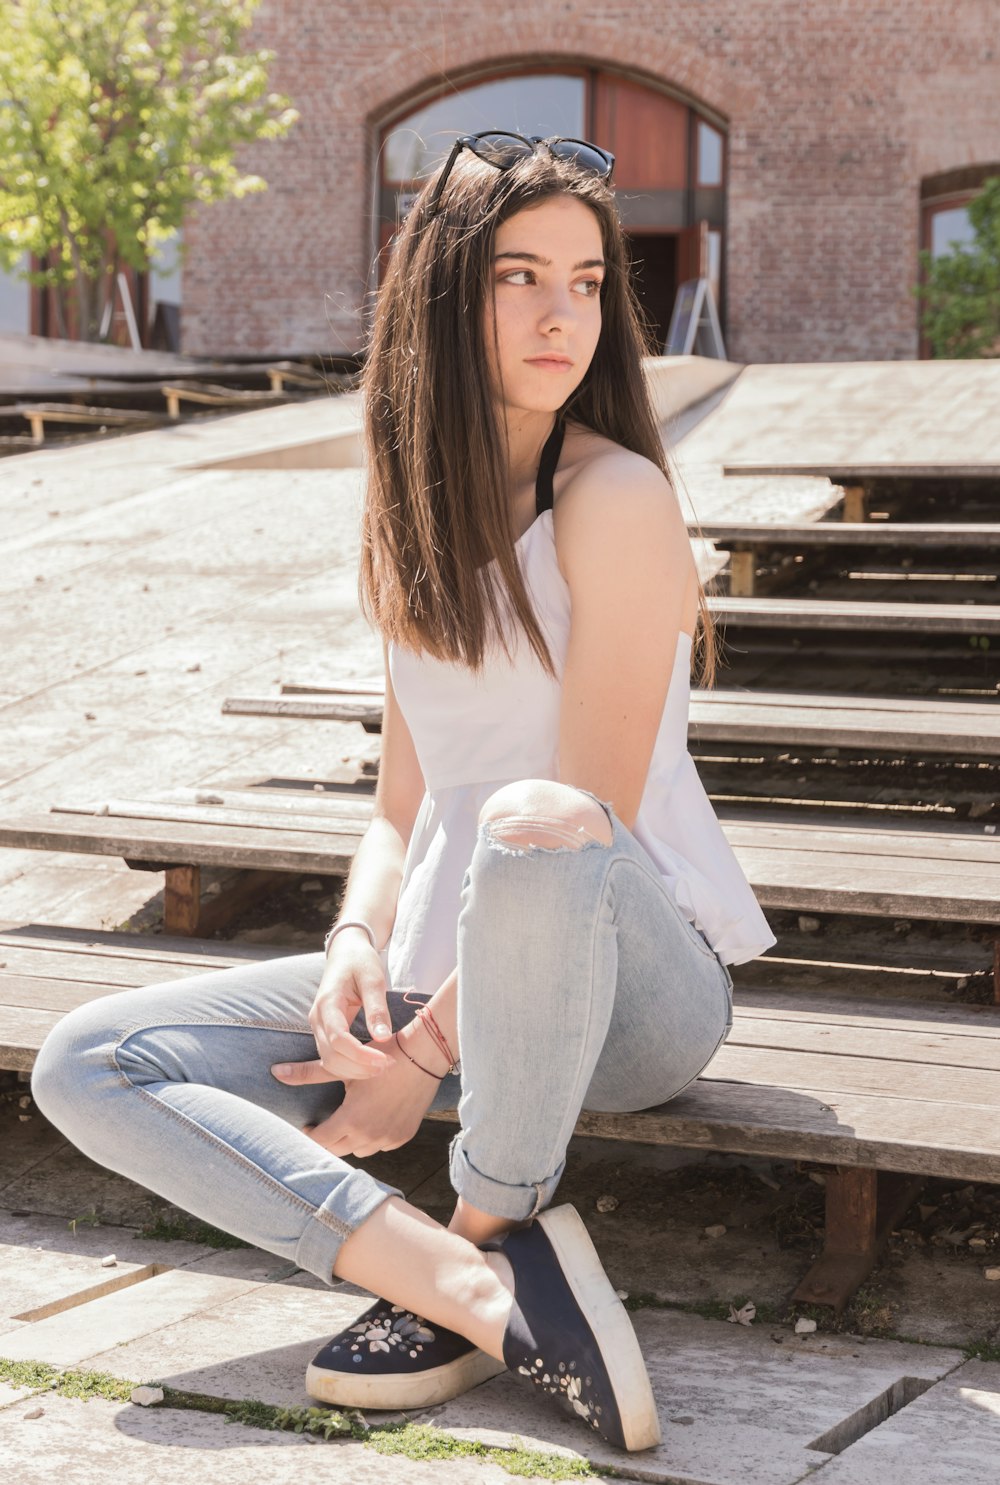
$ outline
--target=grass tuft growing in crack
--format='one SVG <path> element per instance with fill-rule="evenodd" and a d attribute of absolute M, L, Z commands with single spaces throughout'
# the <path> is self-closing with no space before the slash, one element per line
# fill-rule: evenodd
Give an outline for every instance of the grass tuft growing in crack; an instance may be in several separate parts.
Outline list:
<path fill-rule="evenodd" d="M 370 1426 L 358 1410 L 339 1411 L 320 1407 L 280 1407 L 248 1399 L 237 1401 L 165 1386 L 162 1406 L 223 1416 L 229 1422 L 255 1428 L 309 1434 L 328 1441 L 339 1438 L 359 1440 L 379 1453 L 419 1460 L 440 1460 L 471 1457 L 498 1464 L 510 1476 L 546 1480 L 584 1480 L 597 1478 L 597 1472 L 583 1458 L 569 1458 L 529 1449 L 499 1447 L 456 1438 L 442 1429 L 405 1420 Z M 137 1383 L 99 1372 L 64 1371 L 47 1364 L 0 1358 L 0 1380 L 15 1388 L 26 1388 L 35 1393 L 54 1392 L 60 1396 L 82 1400 L 97 1398 L 120 1403 L 128 1402 Z M 604 1469 L 605 1476 L 617 1473 Z"/>
<path fill-rule="evenodd" d="M 406 1423 L 374 1428 L 367 1435 L 367 1444 L 382 1455 L 399 1455 L 414 1460 L 441 1460 L 465 1457 L 472 1457 L 497 1464 L 510 1475 L 533 1479 L 560 1480 L 597 1479 L 597 1474 L 586 1460 L 549 1454 L 538 1450 L 500 1448 L 457 1438 L 443 1430 L 427 1425 Z"/>
<path fill-rule="evenodd" d="M 203 1245 L 218 1249 L 231 1249 L 248 1248 L 252 1246 L 235 1236 L 195 1219 L 170 1218 L 160 1215 L 138 1232 L 140 1237 L 165 1241 L 184 1241 Z"/>
<path fill-rule="evenodd" d="M 64 1371 L 47 1364 L 0 1358 L 0 1380 L 15 1388 L 28 1388 L 34 1391 L 53 1391 L 61 1396 L 79 1399 L 102 1398 L 110 1401 L 127 1402 L 135 1383 L 123 1380 L 107 1373 Z"/>

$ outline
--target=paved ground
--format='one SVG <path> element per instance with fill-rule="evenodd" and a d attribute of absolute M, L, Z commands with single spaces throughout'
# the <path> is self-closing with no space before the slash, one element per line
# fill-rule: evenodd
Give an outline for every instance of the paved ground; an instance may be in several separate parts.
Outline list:
<path fill-rule="evenodd" d="M 380 651 L 357 612 L 354 584 L 359 477 L 355 469 L 311 469 L 303 446 L 349 427 L 354 410 L 344 398 L 6 460 L 0 467 L 0 524 L 5 533 L 0 701 L 0 807 L 11 810 L 104 793 L 279 776 L 351 778 L 378 746 L 353 727 L 221 716 L 222 698 L 288 681 L 373 673 Z M 513 1433 L 546 1452 L 587 1451 L 597 1472 L 609 1467 L 640 1480 L 792 1483 L 815 1471 L 835 1485 L 977 1485 L 993 1476 L 1000 1412 L 1000 1363 L 966 1359 L 969 1348 L 1000 1356 L 1000 1291 L 969 1244 L 971 1213 L 987 1212 L 988 1245 L 1000 1241 L 988 1195 L 934 1182 L 850 1317 L 856 1331 L 795 1336 L 786 1298 L 812 1253 L 822 1190 L 808 1169 L 721 1159 L 692 1165 L 677 1153 L 576 1141 L 562 1195 L 584 1211 L 614 1282 L 632 1297 L 663 1413 L 665 1446 L 628 1461 L 592 1448 L 588 1436 L 499 1378 L 429 1419 L 456 1438 L 508 1444 Z M 346 1285 L 329 1291 L 264 1254 L 163 1237 L 179 1214 L 82 1158 L 8 1087 L 0 1114 L 0 1356 L 166 1384 L 207 1397 L 300 1405 L 302 1365 L 326 1334 L 365 1305 Z M 940 458 L 942 418 L 926 416 L 927 404 L 950 407 L 968 451 L 990 437 L 963 367 L 756 367 L 673 424 L 684 485 L 699 518 L 817 516 L 834 499 L 826 481 L 722 480 L 724 459 L 794 455 L 802 442 L 812 457 L 859 458 L 896 451 Z M 322 1448 L 309 1467 L 334 1480 L 485 1482 L 510 1478 L 497 1457 L 418 1460 L 380 1454 L 360 1440 L 312 1446 L 303 1436 L 232 1424 L 211 1414 L 0 1387 L 0 1443 L 11 1480 L 171 1481 L 188 1460 L 210 1478 L 284 1482 L 303 1467 L 292 1449 Z M 155 898 L 158 881 L 104 859 L 5 852 L 0 857 L 0 919 L 114 927 Z M 406 1150 L 372 1165 L 436 1216 L 447 1215 L 446 1128 L 434 1127 Z M 723 1318 L 750 1299 L 757 1311 L 750 1326 Z M 701 547 L 704 573 L 720 560 Z"/>

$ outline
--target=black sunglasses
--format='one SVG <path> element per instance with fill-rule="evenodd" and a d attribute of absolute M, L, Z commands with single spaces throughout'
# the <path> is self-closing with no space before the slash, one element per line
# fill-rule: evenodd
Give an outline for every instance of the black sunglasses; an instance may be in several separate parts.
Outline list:
<path fill-rule="evenodd" d="M 616 162 L 613 154 L 587 141 L 557 137 L 524 136 L 502 131 L 484 131 L 476 134 L 459 136 L 439 176 L 427 208 L 428 215 L 432 215 L 437 208 L 444 186 L 461 151 L 468 148 L 480 159 L 501 171 L 510 169 L 520 160 L 530 157 L 542 145 L 555 158 L 567 160 L 606 181 L 610 180 Z"/>

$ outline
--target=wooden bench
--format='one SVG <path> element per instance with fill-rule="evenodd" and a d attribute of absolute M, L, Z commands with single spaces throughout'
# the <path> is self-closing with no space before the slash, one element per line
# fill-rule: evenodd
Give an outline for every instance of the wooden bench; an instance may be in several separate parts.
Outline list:
<path fill-rule="evenodd" d="M 1000 525 L 971 522 L 959 525 L 873 521 L 844 521 L 816 521 L 779 524 L 721 522 L 701 525 L 700 534 L 720 549 L 730 551 L 730 594 L 735 597 L 749 597 L 755 593 L 756 564 L 763 552 L 784 548 L 792 554 L 841 547 L 870 549 L 887 546 L 924 553 L 953 549 L 963 551 L 1000 550 Z"/>
<path fill-rule="evenodd" d="M 346 875 L 371 813 L 371 786 L 322 794 L 258 790 L 174 791 L 152 800 L 110 800 L 89 805 L 56 806 L 50 812 L 0 819 L 0 846 L 118 856 L 136 868 L 165 871 L 165 926 L 176 934 L 198 934 L 271 882 L 270 872 Z M 762 907 L 806 912 L 863 914 L 985 926 L 994 938 L 995 983 L 1000 996 L 1000 840 L 976 830 L 861 828 L 847 824 L 772 819 L 757 806 L 751 814 L 722 806 L 716 812 Z M 255 874 L 234 899 L 222 893 L 212 904 L 201 903 L 201 868 L 225 867 Z"/>
<path fill-rule="evenodd" d="M 370 816 L 374 782 L 355 789 L 303 794 L 297 791 L 229 790 L 176 790 L 144 800 L 108 800 L 89 805 L 55 806 L 50 812 L 0 819 L 0 845 L 122 857 L 134 869 L 164 872 L 164 925 L 168 932 L 180 935 L 208 934 L 226 923 L 235 912 L 270 889 L 282 873 L 346 875 Z M 211 900 L 202 900 L 202 869 L 228 869 L 239 873 Z"/>
<path fill-rule="evenodd" d="M 317 368 L 305 364 L 283 361 L 267 366 L 267 372 L 272 393 L 279 395 L 283 393 L 286 381 L 292 385 L 319 392 L 347 384 L 352 379 L 342 375 L 326 374 Z"/>
<path fill-rule="evenodd" d="M 83 424 L 91 428 L 106 426 L 139 428 L 161 426 L 165 420 L 162 414 L 132 409 L 95 407 L 68 403 L 21 403 L 3 409 L 3 415 L 19 414 L 30 423 L 32 444 L 36 446 L 44 444 L 46 423 L 69 424 Z"/>
<path fill-rule="evenodd" d="M 679 1096 L 661 1107 L 630 1114 L 583 1113 L 577 1133 L 641 1143 L 826 1164 L 826 1227 L 824 1251 L 794 1291 L 794 1300 L 842 1308 L 875 1264 L 883 1244 L 929 1174 L 969 1181 L 1000 1182 L 1000 1018 L 991 1007 L 892 1004 L 860 1006 L 857 999 L 796 992 L 737 992 L 732 1034 L 700 1079 Z M 0 1066 L 29 1070 L 47 1033 L 63 1013 L 104 993 L 282 955 L 286 951 L 233 944 L 190 944 L 165 938 L 50 928 L 0 926 Z M 436 1117 L 454 1121 L 454 1109 Z"/>
<path fill-rule="evenodd" d="M 724 476 L 767 477 L 812 477 L 825 478 L 843 489 L 843 520 L 850 522 L 860 522 L 866 520 L 868 496 L 873 482 L 894 479 L 898 480 L 957 479 L 983 481 L 1000 479 L 1000 463 L 963 464 L 952 461 L 939 463 L 849 462 L 819 464 L 808 462 L 744 462 L 723 464 Z"/>
<path fill-rule="evenodd" d="M 282 956 L 286 949 L 235 943 L 195 943 L 172 937 L 0 923 L 0 1068 L 29 1071 L 47 1033 L 66 1012 L 106 993 Z"/>
<path fill-rule="evenodd" d="M 690 695 L 689 738 L 697 745 L 712 742 L 763 743 L 793 746 L 866 748 L 882 752 L 903 751 L 912 754 L 1000 758 L 1000 708 L 991 704 L 759 691 L 747 692 L 719 689 L 704 691 L 695 688 Z M 378 680 L 357 691 L 350 683 L 331 687 L 282 686 L 280 695 L 225 698 L 222 711 L 231 715 L 284 716 L 292 719 L 359 722 L 368 733 L 381 733 L 384 692 Z"/>
<path fill-rule="evenodd" d="M 216 408 L 241 408 L 279 405 L 289 399 L 279 391 L 254 391 L 238 390 L 208 383 L 184 380 L 162 385 L 160 389 L 167 402 L 168 417 L 172 420 L 180 418 L 180 403 L 184 401 Z"/>
<path fill-rule="evenodd" d="M 778 597 L 733 597 L 708 597 L 707 602 L 716 621 L 724 625 L 805 630 L 846 631 L 948 636 L 969 635 L 994 636 L 1000 634 L 1000 605 L 819 600 Z"/>

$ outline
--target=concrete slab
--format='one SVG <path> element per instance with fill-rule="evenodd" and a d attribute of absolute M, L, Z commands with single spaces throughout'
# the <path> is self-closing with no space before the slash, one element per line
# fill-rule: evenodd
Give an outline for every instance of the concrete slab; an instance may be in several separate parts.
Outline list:
<path fill-rule="evenodd" d="M 1000 1447 L 1000 1365 L 968 1362 L 866 1434 L 825 1466 L 820 1477 L 824 1485 L 921 1485 L 982 1485 L 997 1478 Z"/>
<path fill-rule="evenodd" d="M 0 1211 L 0 1334 L 19 1325 L 17 1315 L 62 1303 L 85 1290 L 150 1265 L 180 1266 L 217 1256 L 204 1245 L 144 1240 L 125 1230 L 79 1224 L 75 1236 L 62 1219 L 18 1216 Z M 119 1261 L 114 1269 L 101 1268 L 101 1259 L 113 1252 Z"/>
<path fill-rule="evenodd" d="M 109 1226 L 141 1227 L 150 1223 L 165 1206 L 162 1198 L 89 1160 L 72 1146 L 67 1145 L 44 1158 L 4 1187 L 3 1200 L 8 1209 L 28 1211 L 40 1215 L 64 1218 L 68 1221 L 92 1213 Z"/>
<path fill-rule="evenodd" d="M 380 1455 L 358 1441 L 317 1443 L 305 1436 L 232 1424 L 215 1415 L 172 1408 L 144 1408 L 99 1400 L 87 1402 L 48 1395 L 40 1402 L 31 1398 L 0 1412 L 0 1448 L 7 1478 L 21 1485 L 50 1485 L 53 1478 L 65 1485 L 94 1485 L 94 1480 L 117 1485 L 177 1485 L 178 1478 L 207 1479 L 214 1485 L 300 1485 L 310 1477 L 357 1485 L 431 1485 L 511 1485 L 510 1475 L 490 1460 L 409 1460 L 398 1455 Z M 24 1415 L 38 1406 L 45 1408 L 42 1417 L 26 1421 Z M 315 1451 L 307 1461 L 302 1451 Z"/>
<path fill-rule="evenodd" d="M 0 1382 L 0 1410 L 31 1395 L 31 1389 L 26 1387 L 16 1388 L 10 1386 L 6 1383 Z"/>
<path fill-rule="evenodd" d="M 961 1352 L 844 1336 L 796 1337 L 788 1328 L 732 1325 L 675 1312 L 642 1311 L 634 1317 L 659 1405 L 664 1441 L 657 1449 L 629 1457 L 627 1470 L 637 1479 L 682 1485 L 790 1485 L 832 1457 L 830 1450 L 815 1448 L 817 1440 L 907 1376 L 933 1383 L 962 1364 Z M 510 1430 L 534 1447 L 569 1446 L 600 1467 L 622 1467 L 622 1455 L 594 1437 L 577 1420 L 564 1417 L 549 1399 L 531 1394 L 506 1373 L 434 1412 L 436 1426 L 474 1431 Z M 880 1485 L 914 1485 L 906 1475 L 882 1475 Z"/>
<path fill-rule="evenodd" d="M 303 1382 L 306 1366 L 330 1335 L 350 1324 L 372 1301 L 350 1285 L 324 1290 L 282 1282 L 246 1291 L 207 1309 L 180 1314 L 126 1343 L 95 1350 L 87 1357 L 87 1367 L 127 1378 L 166 1383 L 174 1387 L 232 1399 L 248 1398 L 285 1407 L 310 1404 Z M 16 1337 L 24 1346 L 31 1342 L 29 1337 Z"/>
<path fill-rule="evenodd" d="M 511 1485 L 511 1477 L 496 1463 L 469 1458 L 440 1461 L 414 1461 L 398 1456 L 382 1456 L 359 1441 L 317 1443 L 304 1436 L 231 1424 L 219 1416 L 161 1407 L 145 1408 L 96 1400 L 84 1402 L 46 1394 L 39 1402 L 30 1398 L 0 1411 L 0 1447 L 6 1468 L 5 1477 L 24 1485 L 49 1485 L 56 1478 L 64 1485 L 91 1485 L 95 1479 L 119 1485 L 175 1485 L 180 1475 L 221 1485 L 302 1485 L 303 1479 L 341 1481 L 356 1485 L 441 1485 L 443 1478 L 450 1485 Z M 41 1418 L 26 1421 L 24 1415 L 40 1405 L 45 1409 Z"/>
<path fill-rule="evenodd" d="M 216 1307 L 259 1286 L 262 1281 L 200 1272 L 193 1268 L 155 1274 L 138 1282 L 132 1282 L 114 1292 L 64 1310 L 7 1334 L 3 1339 L 4 1354 L 9 1358 L 39 1361 L 65 1367 L 78 1366 L 110 1347 L 120 1347 L 133 1340 L 200 1313 L 209 1324 Z M 151 1378 L 140 1377 L 133 1380 L 146 1381 Z"/>

